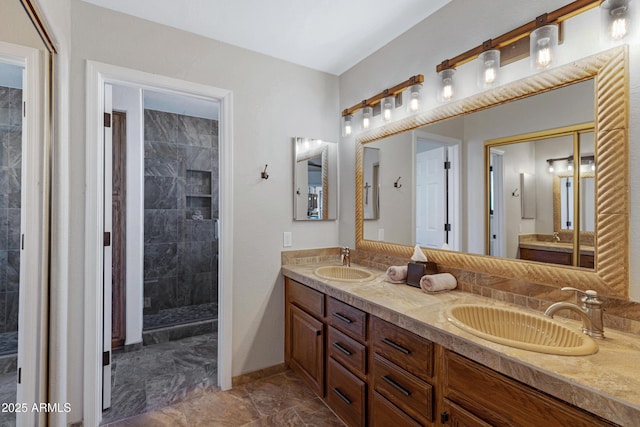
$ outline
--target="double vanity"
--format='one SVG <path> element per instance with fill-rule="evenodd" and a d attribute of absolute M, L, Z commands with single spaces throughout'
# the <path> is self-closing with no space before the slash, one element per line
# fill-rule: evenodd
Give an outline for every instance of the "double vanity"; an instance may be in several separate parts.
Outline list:
<path fill-rule="evenodd" d="M 633 374 L 640 361 L 640 339 L 634 335 L 606 329 L 604 340 L 592 340 L 580 333 L 581 322 L 565 319 L 547 321 L 572 337 L 559 341 L 557 354 L 547 354 L 495 343 L 457 326 L 454 322 L 470 322 L 459 309 L 499 310 L 506 326 L 512 313 L 541 319 L 540 313 L 457 290 L 438 294 L 427 294 L 415 287 L 386 283 L 384 271 L 362 266 L 353 266 L 354 275 L 333 279 L 339 261 L 316 263 L 288 263 L 284 256 L 282 271 L 285 278 L 285 360 L 341 418 L 349 426 L 518 425 L 562 425 L 566 426 L 635 425 L 640 421 L 640 378 Z M 580 356 L 567 355 L 562 346 L 581 346 L 595 344 Z"/>

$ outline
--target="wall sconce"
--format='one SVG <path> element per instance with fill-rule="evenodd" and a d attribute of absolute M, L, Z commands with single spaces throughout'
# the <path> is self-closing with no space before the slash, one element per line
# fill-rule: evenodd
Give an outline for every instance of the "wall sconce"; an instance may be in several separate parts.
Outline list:
<path fill-rule="evenodd" d="M 448 102 L 453 98 L 455 93 L 454 82 L 453 76 L 454 76 L 456 70 L 453 68 L 447 68 L 449 69 L 444 69 L 438 73 L 440 78 L 438 96 L 438 101 L 443 102 Z"/>
<path fill-rule="evenodd" d="M 364 107 L 362 110 L 362 128 L 365 129 L 369 129 L 371 124 L 373 114 L 373 110 L 372 107 Z"/>
<path fill-rule="evenodd" d="M 409 87 L 409 92 L 410 100 L 409 98 L 408 108 L 409 112 L 416 112 L 420 109 L 421 97 L 421 92 L 422 84 L 417 84 Z"/>
<path fill-rule="evenodd" d="M 554 162 L 553 159 L 549 159 L 547 160 L 548 166 L 548 171 L 549 173 L 553 173 L 555 170 L 554 166 Z"/>
<path fill-rule="evenodd" d="M 631 15 L 630 4 L 631 0 L 604 0 L 601 4 L 601 15 L 605 32 L 612 41 L 619 41 L 625 38 L 629 32 L 629 28 L 631 23 Z"/>
<path fill-rule="evenodd" d="M 479 66 L 478 71 L 478 87 L 484 89 L 490 88 L 498 84 L 498 76 L 500 65 L 500 49 L 490 49 L 482 52 L 478 57 L 478 62 Z M 489 42 L 484 42 L 490 45 L 490 40 Z"/>
<path fill-rule="evenodd" d="M 395 100 L 393 96 L 388 96 L 383 99 L 383 100 L 381 104 L 383 120 L 387 122 L 391 120 L 392 116 L 392 111 L 394 107 L 395 103 Z"/>
<path fill-rule="evenodd" d="M 555 162 L 567 162 L 567 171 L 572 172 L 575 166 L 576 162 L 574 159 L 573 155 L 570 155 L 566 157 L 553 158 L 545 160 L 548 164 L 548 172 L 552 174 L 555 170 Z M 581 155 L 579 165 L 582 171 L 582 165 L 587 165 L 594 172 L 596 167 L 595 162 L 595 155 Z"/>
<path fill-rule="evenodd" d="M 410 78 L 405 81 L 383 91 L 353 106 L 343 110 L 342 115 L 345 121 L 345 136 L 346 134 L 346 118 L 353 115 L 357 111 L 362 110 L 362 129 L 368 129 L 372 126 L 373 112 L 373 107 L 378 104 L 381 104 L 380 109 L 384 121 L 391 121 L 393 114 L 393 110 L 396 106 L 395 100 L 398 99 L 399 106 L 402 102 L 401 97 L 402 92 L 411 87 L 411 97 L 410 108 L 413 103 L 414 97 L 414 93 L 417 93 L 415 105 L 419 106 L 415 111 L 419 108 L 420 89 L 424 81 L 424 77 L 421 73 Z"/>
<path fill-rule="evenodd" d="M 532 68 L 540 70 L 548 68 L 556 59 L 558 42 L 558 26 L 555 24 L 550 24 L 546 25 L 542 25 L 531 32 L 530 37 L 530 55 Z M 536 19 L 542 24 L 546 23 L 546 16 Z"/>
<path fill-rule="evenodd" d="M 349 114 L 349 115 L 344 116 L 343 135 L 344 136 L 350 136 L 352 133 L 352 122 L 353 116 Z"/>
<path fill-rule="evenodd" d="M 573 170 L 573 156 L 569 156 L 567 159 L 567 170 L 570 172 L 574 171 Z"/>

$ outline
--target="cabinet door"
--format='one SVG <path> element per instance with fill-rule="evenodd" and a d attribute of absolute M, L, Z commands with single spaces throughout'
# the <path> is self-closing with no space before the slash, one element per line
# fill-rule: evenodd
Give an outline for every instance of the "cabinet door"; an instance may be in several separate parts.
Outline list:
<path fill-rule="evenodd" d="M 289 304 L 289 324 L 290 330 L 288 335 L 290 352 L 289 363 L 292 368 L 301 375 L 318 395 L 324 396 L 324 324 L 292 304 Z"/>
<path fill-rule="evenodd" d="M 443 406 L 443 412 L 441 415 L 441 423 L 448 426 L 455 427 L 491 427 L 491 425 L 472 414 L 466 411 L 462 408 L 446 399 L 444 399 Z"/>

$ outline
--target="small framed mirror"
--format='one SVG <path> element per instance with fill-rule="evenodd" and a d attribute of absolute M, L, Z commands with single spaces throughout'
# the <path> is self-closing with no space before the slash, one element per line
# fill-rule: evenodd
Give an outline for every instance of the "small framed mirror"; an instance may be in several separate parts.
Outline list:
<path fill-rule="evenodd" d="M 294 157 L 293 167 L 294 173 L 293 220 L 335 220 L 337 216 L 337 143 L 311 138 L 293 137 Z"/>

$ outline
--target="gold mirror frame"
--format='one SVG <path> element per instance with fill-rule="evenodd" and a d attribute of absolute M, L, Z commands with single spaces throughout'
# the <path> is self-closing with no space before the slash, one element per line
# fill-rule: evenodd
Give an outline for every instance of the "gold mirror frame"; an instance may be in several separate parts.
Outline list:
<path fill-rule="evenodd" d="M 471 254 L 422 248 L 429 259 L 441 265 L 514 279 L 523 278 L 531 282 L 561 287 L 570 285 L 582 289 L 592 289 L 609 297 L 628 298 L 629 192 L 628 129 L 629 125 L 628 78 L 628 46 L 620 46 L 542 73 L 498 87 L 361 134 L 356 139 L 355 173 L 355 243 L 357 249 L 409 258 L 414 249 L 410 246 L 363 239 L 363 146 L 368 143 L 395 134 L 534 95 L 590 79 L 595 79 L 596 118 L 596 159 L 598 166 L 596 173 L 596 257 L 594 270 Z"/>

